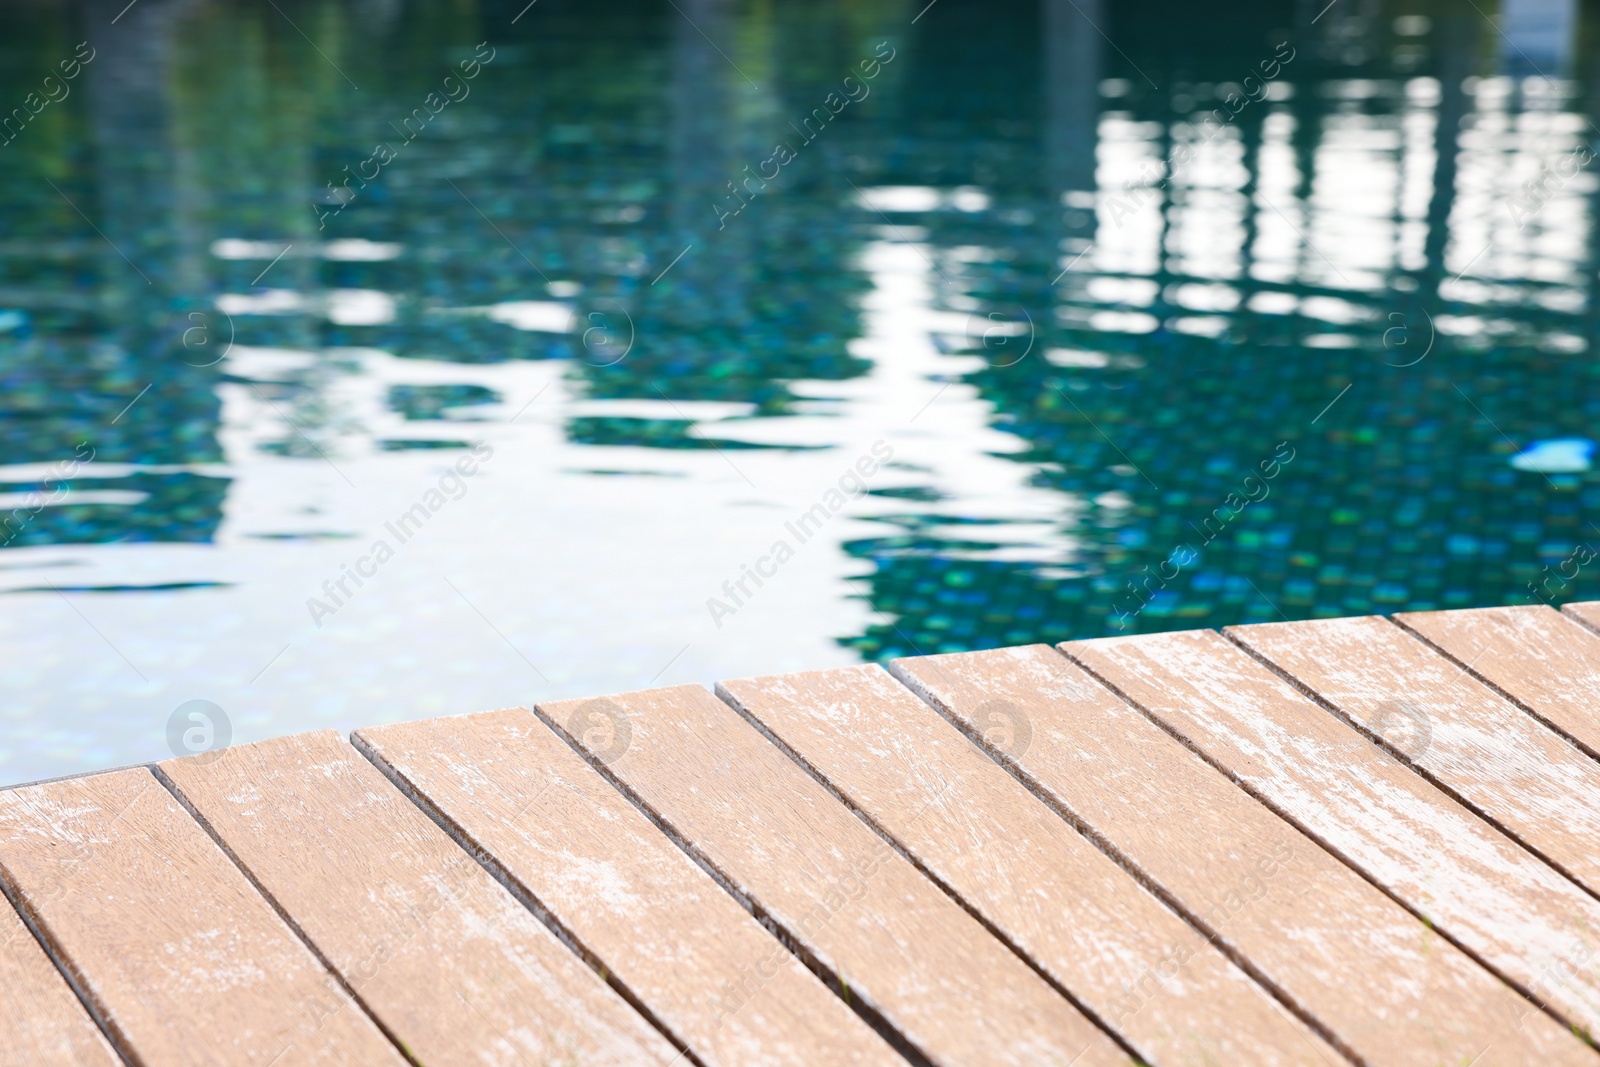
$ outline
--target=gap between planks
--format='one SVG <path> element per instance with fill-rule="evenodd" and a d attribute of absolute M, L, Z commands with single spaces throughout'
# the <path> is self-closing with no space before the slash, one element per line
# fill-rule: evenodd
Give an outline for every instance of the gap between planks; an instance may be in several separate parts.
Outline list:
<path fill-rule="evenodd" d="M 722 1065 L 764 1058 L 777 1063 L 845 1062 L 863 1065 L 902 1060 L 735 900 L 560 736 L 526 708 L 362 730 L 376 758 L 394 767 L 416 793 L 460 826 L 461 835 L 495 858 L 507 873 L 555 912 L 567 915 L 575 936 L 590 943 L 609 971 L 622 977 L 667 1020 L 677 1020 L 684 1042 Z M 760 1010 L 744 1015 L 726 1007 L 727 990 L 740 987 L 753 962 L 764 981 L 752 997 L 764 997 Z M 571 809 L 564 818 L 559 794 L 543 807 L 534 826 L 521 826 L 522 818 L 554 785 L 559 787 Z M 465 760 L 477 767 L 469 788 L 457 780 L 455 770 Z M 766 972 L 761 965 L 779 958 L 789 963 Z M 636 909 L 627 898 L 646 897 Z"/>
<path fill-rule="evenodd" d="M 153 765 L 149 768 L 156 779 L 199 826 L 272 909 L 289 930 L 302 942 L 355 1005 L 368 1017 L 401 1056 L 414 1067 L 424 1067 L 360 993 L 308 935 L 301 925 L 281 904 L 275 895 L 268 890 L 216 830 L 209 820 L 192 804 L 181 788 L 158 766 Z"/>
<path fill-rule="evenodd" d="M 278 1058 L 295 1046 L 294 1030 L 306 1028 L 303 1007 L 323 992 L 347 1003 L 333 976 L 199 824 L 148 768 L 134 768 L 34 787 L 34 794 L 3 793 L 8 852 L 7 881 L 58 971 L 77 986 L 102 1031 L 127 1063 L 196 1063 L 226 1048 L 268 1056 L 287 1035 Z M 320 1019 L 310 1030 L 324 1037 L 314 1057 L 318 1062 L 405 1062 L 371 1018 L 358 1010 L 323 1032 Z M 222 967 L 234 982 L 217 988 L 202 982 L 207 967 Z M 101 896 L 123 902 L 124 916 L 103 910 Z M 56 895 L 56 890 L 81 886 L 86 892 Z"/>
<path fill-rule="evenodd" d="M 416 807 L 464 852 L 541 922 L 553 935 L 635 1010 L 672 1045 L 679 1058 L 687 1060 L 696 1067 L 706 1067 L 703 1061 L 677 1033 L 631 988 L 619 976 L 608 969 L 591 949 L 537 897 L 512 876 L 501 861 L 475 843 L 461 826 L 377 754 L 366 739 L 353 730 L 347 741 L 370 763 L 412 804 Z M 526 805 L 531 807 L 536 797 Z"/>
<path fill-rule="evenodd" d="M 854 974 L 858 995 L 879 1001 L 886 1016 L 919 1048 L 950 1063 L 1023 1062 L 1017 1056 L 1064 1059 L 1094 1051 L 1094 1062 L 1122 1061 L 1127 1049 L 1061 997 L 886 842 L 711 693 L 696 685 L 618 696 L 633 721 L 634 744 L 607 766 L 688 843 L 802 943 Z M 827 904 L 832 891 L 858 879 L 846 857 L 869 852 L 880 857 L 878 892 L 848 896 L 854 907 Z M 943 976 L 934 996 L 910 994 L 900 975 Z M 1013 1041 L 1000 1061 L 995 1042 Z M 566 701 L 542 709 L 557 718 Z M 812 872 L 819 877 L 794 880 L 794 871 Z M 810 922 L 821 911 L 823 923 Z"/>
<path fill-rule="evenodd" d="M 0 862 L 0 893 L 10 904 L 13 912 L 9 919 L 21 933 L 10 933 L 7 937 L 31 937 L 33 948 L 46 966 L 54 968 L 54 974 L 33 975 L 48 983 L 51 978 L 59 980 L 72 999 L 62 1006 L 68 1009 L 74 1004 L 82 1009 L 84 1015 L 73 1017 L 71 1021 L 61 1020 L 65 1027 L 82 1020 L 88 1023 L 93 1034 L 103 1043 L 107 1058 L 130 1067 L 138 1067 L 125 1052 L 121 1035 L 113 1029 L 109 1020 L 61 954 L 59 947 L 40 924 L 39 919 L 19 886 L 15 885 Z M 7 1039 L 20 1041 L 23 1034 L 0 1035 L 0 1045 Z M 48 995 L 48 990 L 37 990 L 34 995 Z M 30 951 L 25 944 L 19 952 L 26 954 Z M 0 926 L 10 924 L 4 920 L 0 920 Z M 7 947 L 0 943 L 0 952 Z M 91 1062 L 87 1055 L 84 1062 Z"/>
<path fill-rule="evenodd" d="M 1420 909 L 1366 870 L 1351 857 L 1224 763 L 1214 758 L 1179 730 L 1096 670 L 1094 666 L 1058 648 L 1070 661 L 1083 669 L 1118 697 L 1193 754 L 1318 847 L 1324 850 L 1352 872 L 1458 949 L 1524 999 L 1536 1010 L 1542 1011 L 1561 1026 L 1577 1032 L 1576 1026 L 1453 933 L 1437 927 Z"/>
<path fill-rule="evenodd" d="M 1099 1012 L 1068 988 L 1037 959 L 946 880 L 930 868 L 924 859 L 911 851 L 800 753 L 773 733 L 766 723 L 756 717 L 720 682 L 715 685 L 714 694 L 785 756 L 793 762 L 895 852 L 925 877 L 1056 992 L 1104 1032 L 1137 1062 L 1143 1062 L 1125 1037 L 1109 1024 Z M 928 798 L 927 805 L 932 807 L 946 790 Z"/>
<path fill-rule="evenodd" d="M 1296 768 L 1316 779 L 1316 765 L 1290 759 L 1291 767 L 1274 769 L 1270 754 L 1256 773 L 1257 758 L 1238 746 L 1250 741 L 1251 733 L 1186 711 L 1172 710 L 1157 712 L 1090 661 L 1104 658 L 1108 668 L 1159 695 L 1167 689 L 1204 689 L 1206 672 L 1194 673 L 1196 649 L 1205 644 L 1216 650 L 1227 649 L 1239 661 L 1256 670 L 1259 681 L 1282 686 L 1286 694 L 1322 715 L 1327 712 L 1286 681 L 1213 631 L 1188 631 L 1148 636 L 1151 640 L 1110 639 L 1065 645 L 1061 650 L 1144 716 L 1282 818 L 1323 847 L 1352 870 L 1518 992 L 1533 1005 L 1564 1026 L 1580 1032 L 1567 1016 L 1577 1005 L 1592 1016 L 1593 1006 L 1552 993 L 1548 1001 L 1531 991 L 1528 983 L 1510 975 L 1526 971 L 1534 986 L 1545 985 L 1552 963 L 1539 970 L 1519 951 L 1511 951 L 1502 931 L 1479 910 L 1442 900 L 1439 906 L 1452 916 L 1441 925 L 1428 918 L 1407 895 L 1427 894 L 1428 868 L 1392 858 L 1381 839 L 1363 831 L 1351 831 L 1324 799 L 1306 796 L 1313 806 L 1295 813 L 1288 798 L 1280 802 L 1273 793 L 1288 789 L 1291 794 L 1305 774 L 1296 775 Z M 1527 850 L 1401 764 L 1384 755 L 1397 768 L 1395 780 L 1373 770 L 1362 780 L 1376 787 L 1384 782 L 1400 786 L 1412 807 L 1404 817 L 1414 818 L 1420 809 L 1448 819 L 1458 832 L 1468 833 L 1463 843 L 1492 847 L 1496 841 L 1504 842 L 1498 858 L 1515 863 L 1522 873 L 1535 876 L 1544 889 L 1576 896 L 1572 903 L 1593 903 L 1584 892 Z M 1147 682 L 1129 662 L 1118 662 L 1116 654 L 1103 651 L 1112 648 L 1135 649 L 1137 656 L 1148 657 L 1152 648 L 1164 650 L 1161 664 L 1149 661 L 1157 677 Z M 1330 719 L 1333 734 L 1352 742 L 1351 752 L 1358 755 L 1381 750 L 1337 719 Z M 1199 740 L 1186 736 L 1180 728 L 1183 717 L 1192 718 L 1191 728 L 1210 733 L 1210 742 L 1225 750 L 1213 757 Z M 1455 863 L 1482 867 L 1472 851 L 1458 852 L 1450 848 Z M 1240 720 L 1241 713 L 1225 701 L 1214 706 L 1223 719 Z M 1202 695 L 1180 699 L 1174 694 L 1174 709 L 1185 708 L 1196 699 L 1202 706 L 1215 698 Z M 1306 820 L 1325 812 L 1334 820 L 1328 826 L 1315 830 Z M 1364 853 L 1367 859 L 1359 860 L 1334 841 L 1335 836 L 1347 837 L 1346 845 Z M 1497 886 L 1502 895 L 1520 898 L 1523 891 L 1505 883 Z M 1462 888 L 1483 888 L 1480 875 L 1474 874 Z M 1292 720 L 1298 715 L 1291 702 L 1286 707 Z M 1169 665 L 1168 659 L 1188 665 L 1181 668 Z M 1496 954 L 1502 963 L 1491 963 L 1489 954 Z M 1251 776 L 1262 778 L 1262 785 L 1255 784 Z M 1398 882 L 1393 888 L 1386 882 L 1391 878 Z M 1315 728 L 1315 716 L 1306 721 Z M 1221 684 L 1216 677 L 1209 684 Z"/>
<path fill-rule="evenodd" d="M 1414 628 L 1397 616 L 1390 616 L 1391 621 L 1446 659 L 1460 668 L 1462 672 L 1532 717 L 1552 732 L 1561 737 L 1593 759 L 1600 760 L 1600 755 L 1583 740 L 1570 733 L 1516 693 L 1509 690 L 1479 671 L 1474 662 L 1465 661 L 1444 646 L 1435 642 L 1426 634 Z"/>
<path fill-rule="evenodd" d="M 517 885 L 492 856 L 475 847 L 457 825 L 390 770 L 382 760 L 377 759 L 357 736 L 349 739 L 357 750 L 395 785 L 406 798 L 448 834 L 453 842 L 493 876 L 574 952 L 598 973 L 669 1039 L 691 1062 L 700 1063 L 613 975 L 608 975 L 595 958 L 562 925 L 558 919 Z M 796 939 L 769 915 L 758 902 L 744 895 L 700 850 L 670 827 L 670 824 L 647 802 L 603 764 L 586 751 L 567 732 L 537 708 L 532 710 L 591 766 L 659 828 L 674 844 L 705 870 L 719 885 L 779 939 L 789 951 L 797 956 L 835 992 L 840 986 L 839 977 L 818 961 Z M 1206 753 L 1087 665 L 1059 649 L 1055 650 L 1071 662 L 1078 663 L 1112 692 L 1209 765 L 1223 774 L 1257 802 L 1295 828 L 1310 841 L 1317 844 L 1410 913 L 1422 917 L 1403 900 L 1367 875 L 1348 857 L 1310 831 L 1226 768 L 1207 758 Z M 169 778 L 152 764 L 133 765 L 146 768 L 168 790 L 261 895 L 281 919 L 329 971 L 351 997 L 404 1055 L 404 1048 L 310 940 L 294 919 L 280 906 L 279 902 L 264 888 L 216 832 L 207 819 L 198 813 Z M 926 865 L 906 853 L 904 848 L 870 817 L 817 775 L 816 770 L 740 708 L 719 684 L 716 695 L 819 783 L 890 847 L 907 859 L 1038 972 L 1041 968 L 1020 949 L 996 931 L 990 924 L 949 887 L 927 870 Z M 1036 782 L 1032 782 L 1025 772 L 999 757 L 988 746 L 977 746 L 1029 789 L 1029 792 L 1076 831 L 1154 892 L 1204 936 L 1215 940 L 1215 934 L 1201 921 L 1161 893 L 1116 847 L 1042 794 Z M 13 895 L 15 892 L 8 879 L 0 879 L 18 913 L 101 1030 L 109 1036 L 114 1024 L 102 1018 L 91 1000 L 73 978 L 72 968 L 59 956 L 59 947 L 52 947 L 48 933 L 39 927 L 26 902 Z M 1359 722 L 1353 721 L 1292 676 L 1225 631 L 1222 635 L 1316 703 L 1356 729 L 1369 741 L 1374 740 Z M 1435 780 L 1434 776 L 1407 760 L 1409 768 L 1557 870 L 1568 873 L 1448 787 Z M 1566 737 L 1529 706 L 1474 672 L 1473 679 L 1494 691 L 1545 726 Z M 904 1046 L 905 1041 L 882 1017 L 869 1018 L 870 1011 L 857 1001 L 846 1000 L 848 1004 L 882 1032 L 886 1030 Z M 1397 623 L 1410 636 L 1470 672 L 1469 667 L 1409 628 Z M 1297 1015 L 1304 1017 L 1301 1010 L 1278 990 L 1252 973 L 1255 978 Z M 40 783 L 25 783 L 26 787 L 110 773 L 104 770 L 54 778 Z M 1489 971 L 1504 979 L 1505 976 L 1447 935 L 1445 936 Z M 906 687 L 948 721 L 950 719 L 914 685 Z M 1507 982 L 1535 1004 L 1538 1000 L 1520 989 L 1515 982 Z M 1050 984 L 1070 1000 L 1075 998 L 1053 981 Z M 1118 1036 L 1102 1022 L 1099 1024 L 1114 1036 Z M 1575 624 L 1582 624 L 1576 616 L 1570 616 Z M 911 1050 L 914 1063 L 921 1059 Z M 111 1042 L 120 1054 L 120 1043 Z M 1379 739 L 1377 742 L 1386 749 L 1391 748 Z M 24 785 L 6 787 L 6 792 Z"/>
<path fill-rule="evenodd" d="M 1158 1062 L 1186 1062 L 1212 1055 L 1251 1061 L 1301 1054 L 1328 1063 L 1331 1052 L 1357 1063 L 1354 1053 L 1233 960 L 1197 925 L 1085 833 L 1081 825 L 1041 798 L 957 727 L 954 731 L 922 694 L 877 664 L 725 682 L 717 688 L 724 701 L 861 820 L 891 839 L 894 847 L 1053 988 L 1106 1030 Z M 1145 958 L 1145 975 L 1159 971 L 1162 947 L 1186 952 L 1184 987 L 1204 992 L 1191 1004 L 1160 982 L 1149 1004 L 1160 1005 L 1158 1026 L 1139 1009 L 1109 1020 L 1127 993 L 1109 986 L 1097 963 Z M 960 833 L 962 820 L 935 802 L 953 791 L 956 810 L 978 815 L 977 824 L 1007 828 L 978 849 L 994 848 L 995 869 L 983 872 L 942 844 Z M 917 780 L 919 767 L 934 768 L 946 782 L 922 809 L 947 817 L 943 828 L 914 830 L 922 814 L 907 819 L 903 782 Z M 1065 924 L 1043 918 L 1016 899 L 1047 893 L 1074 918 Z M 873 736 L 895 755 L 861 763 L 853 740 Z M 1011 882 L 1014 893 L 991 893 L 990 878 Z M 829 708 L 824 722 L 813 709 Z"/>
<path fill-rule="evenodd" d="M 1344 1040 L 1303 1004 L 1253 962 L 1167 888 L 1159 883 L 1120 846 L 1069 808 L 1006 751 L 990 743 L 952 713 L 897 660 L 886 666 L 889 673 L 904 687 L 1006 772 L 1041 804 L 1116 864 L 1266 991 L 1280 1005 L 1353 1063 L 1364 1065 L 1366 1061 Z M 1066 663 L 1074 662 L 1053 646 L 1045 646 Z M 932 656 L 918 657 L 938 671 Z"/>
<path fill-rule="evenodd" d="M 542 708 L 536 704 L 531 711 L 582 759 L 599 774 L 726 893 L 741 906 L 832 993 L 837 996 L 914 1067 L 936 1067 L 935 1063 L 913 1044 L 877 1009 L 862 998 L 851 998 L 844 994 L 847 984 L 842 975 L 823 961 L 751 895 L 744 892 L 715 862 L 681 834 L 676 827 L 635 790 L 617 776 L 605 762 L 587 750 Z"/>
<path fill-rule="evenodd" d="M 1302 678 L 1293 666 L 1279 661 L 1271 650 L 1250 641 L 1251 627 L 1226 627 L 1220 635 L 1311 701 L 1571 882 L 1579 890 L 1600 901 L 1600 879 L 1586 878 L 1556 851 L 1564 844 L 1558 835 L 1547 845 L 1532 838 L 1544 828 L 1534 823 L 1520 829 L 1500 813 L 1515 802 L 1500 798 L 1499 805 L 1490 806 L 1496 798 L 1468 794 L 1471 784 L 1461 785 L 1447 779 L 1445 771 L 1428 766 L 1425 757 L 1435 749 L 1428 746 L 1414 756 L 1376 730 L 1313 681 Z M 1579 774 L 1589 770 L 1589 781 L 1565 783 L 1576 793 L 1587 787 L 1589 796 L 1596 797 L 1595 780 L 1599 776 L 1583 751 L 1511 701 L 1505 701 L 1511 711 L 1509 727 L 1522 729 L 1522 739 L 1534 744 L 1549 742 L 1538 765 L 1521 768 L 1530 779 L 1554 766 L 1563 767 L 1568 747 L 1575 756 Z M 1384 636 L 1396 638 L 1431 659 L 1459 666 L 1409 629 L 1385 617 L 1369 617 L 1379 622 Z M 1501 694 L 1470 677 L 1463 668 L 1450 681 L 1498 698 Z M 1323 623 L 1347 624 L 1367 620 L 1358 617 L 1305 623 L 1270 624 L 1266 626 L 1309 627 Z M 1316 636 L 1315 630 L 1306 630 L 1306 637 Z M 1514 765 L 1505 769 L 1513 772 L 1520 769 Z M 1570 855 L 1575 853 L 1570 846 L 1564 850 Z M 1563 785 L 1546 781 L 1545 786 Z M 1437 699 L 1424 703 L 1438 705 Z"/>

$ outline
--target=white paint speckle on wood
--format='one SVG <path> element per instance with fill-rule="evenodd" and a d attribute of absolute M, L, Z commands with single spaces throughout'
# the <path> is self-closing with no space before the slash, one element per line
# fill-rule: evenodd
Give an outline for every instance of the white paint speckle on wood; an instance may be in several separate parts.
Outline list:
<path fill-rule="evenodd" d="M 709 1066 L 760 1063 L 777 1065 L 844 1064 L 860 1067 L 888 1067 L 900 1061 L 887 1044 L 816 980 L 761 926 L 578 755 L 527 710 L 516 709 L 363 730 L 357 735 L 424 798 L 460 826 L 473 844 L 487 853 Z M 745 996 L 737 991 L 757 970 L 771 975 Z"/>
<path fill-rule="evenodd" d="M 1341 1058 L 1189 926 L 883 669 L 869 665 L 793 675 L 724 682 L 722 687 L 745 711 L 821 773 L 829 782 L 1117 1031 L 1150 1063 L 1245 1062 L 1260 1064 L 1321 1064 Z"/>
<path fill-rule="evenodd" d="M 900 855 L 736 713 L 703 688 L 681 686 L 608 698 L 628 716 L 634 732 L 631 746 L 611 763 L 614 772 L 709 858 L 740 892 L 754 900 L 831 969 L 847 978 L 851 996 L 871 1005 L 915 1046 L 938 1064 L 1033 1065 L 1044 1063 L 1127 1063 L 1125 1054 Z M 578 702 L 540 707 L 559 723 Z"/>
<path fill-rule="evenodd" d="M 1378 616 L 1240 627 L 1228 632 L 1354 721 L 1389 739 L 1404 756 L 1595 892 L 1600 894 L 1600 763 L 1396 625 Z"/>
<path fill-rule="evenodd" d="M 1063 648 L 1166 723 L 1190 743 L 1425 916 L 1575 1024 L 1600 1034 L 1600 904 L 1544 863 L 1334 717 L 1221 636 L 1206 630 L 1071 643 Z"/>
<path fill-rule="evenodd" d="M 404 1063 L 369 1018 L 340 991 L 325 969 L 225 855 L 148 770 L 139 768 L 0 792 L 0 863 L 99 1008 L 143 1063 L 197 1066 L 218 1063 L 336 1066 Z"/>
<path fill-rule="evenodd" d="M 1528 1009 L 1529 1003 L 1052 648 L 1031 647 L 897 660 L 890 669 L 973 733 L 975 711 L 1004 701 L 1031 725 L 1027 747 L 1003 756 L 1120 853 L 1368 1062 L 1413 1067 L 1478 1060 L 1478 1067 L 1517 1067 L 1529 1063 L 1592 1064 L 1595 1056 L 1553 1019 Z"/>
<path fill-rule="evenodd" d="M 573 1058 L 587 1064 L 630 1065 L 669 1062 L 676 1053 L 644 1020 L 353 747 L 330 730 L 230 748 L 213 760 L 169 760 L 160 767 L 274 900 L 284 909 L 376 1015 L 420 1061 L 503 1067 Z"/>

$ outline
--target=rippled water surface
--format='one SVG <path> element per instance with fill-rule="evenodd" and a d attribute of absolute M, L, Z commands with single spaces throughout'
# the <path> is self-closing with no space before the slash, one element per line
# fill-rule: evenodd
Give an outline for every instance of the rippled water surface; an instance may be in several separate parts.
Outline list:
<path fill-rule="evenodd" d="M 0 12 L 0 503 L 0 781 L 17 781 L 167 756 L 181 704 L 211 700 L 231 740 L 910 654 L 1227 623 L 1596 597 L 1595 527 L 1597 96 L 1593 11 L 1540 0 L 1488 4 L 984 2 L 666 3 L 116 0 L 35 2 Z"/>

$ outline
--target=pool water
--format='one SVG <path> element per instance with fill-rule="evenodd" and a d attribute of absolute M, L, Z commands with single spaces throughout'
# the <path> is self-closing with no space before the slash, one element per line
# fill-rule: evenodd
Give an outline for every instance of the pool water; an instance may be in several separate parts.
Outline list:
<path fill-rule="evenodd" d="M 915 654 L 1255 621 L 1596 598 L 1596 284 L 1598 29 L 1573 1 L 1188 5 L 1090 0 L 811 3 L 320 0 L 86 0 L 0 10 L 0 330 L 0 782 L 36 779 L 284 733 Z M 203 738 L 185 740 L 189 701 L 209 701 Z"/>

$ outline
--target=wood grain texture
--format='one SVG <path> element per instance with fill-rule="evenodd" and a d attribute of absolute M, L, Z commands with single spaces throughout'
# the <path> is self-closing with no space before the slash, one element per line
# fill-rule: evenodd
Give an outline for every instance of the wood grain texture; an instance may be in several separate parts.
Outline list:
<path fill-rule="evenodd" d="M 1600 637 L 1546 605 L 1533 605 L 1432 612 L 1405 613 L 1394 616 L 1395 621 L 1415 632 L 1528 708 L 1531 712 L 1587 750 L 1590 755 L 1600 759 Z"/>
<path fill-rule="evenodd" d="M 1474 1067 L 1600 1063 L 1593 1051 L 1483 968 L 1053 649 L 1032 647 L 896 660 L 890 668 L 1009 765 L 1116 850 L 1145 877 L 1331 1032 L 1366 1064 L 1395 1067 L 1474 1063 Z M 1124 1010 L 1146 1010 L 1151 982 L 1140 978 Z"/>
<path fill-rule="evenodd" d="M 64 1067 L 116 1067 L 121 1062 L 61 975 L 12 906 L 0 899 L 0 992 L 0 1065 L 44 1065 Z"/>
<path fill-rule="evenodd" d="M 359 730 L 354 740 L 391 768 L 417 797 L 437 810 L 465 840 L 488 855 L 708 1067 L 755 1063 L 779 1065 L 843 1064 L 884 1067 L 902 1063 L 887 1044 L 795 961 L 792 955 L 563 741 L 524 708 Z"/>
<path fill-rule="evenodd" d="M 1226 632 L 1275 665 L 1370 734 L 1383 738 L 1394 750 L 1592 891 L 1600 891 L 1600 763 L 1399 627 L 1379 616 L 1233 627 Z"/>
<path fill-rule="evenodd" d="M 731 700 L 897 842 L 924 867 L 1128 1042 L 1145 1061 L 1154 1065 L 1196 1063 L 1311 1064 L 1344 1063 L 1343 1057 L 1273 999 L 1203 937 L 880 666 L 861 666 L 725 682 L 719 687 Z M 1150 997 L 1135 1007 L 1128 991 L 1144 978 Z"/>
<path fill-rule="evenodd" d="M 1562 605 L 1562 613 L 1592 632 L 1600 632 L 1600 600 L 1590 602 L 1575 602 Z"/>
<path fill-rule="evenodd" d="M 600 1064 L 621 1065 L 668 1064 L 677 1052 L 488 872 L 393 786 L 377 768 L 332 730 L 233 747 L 213 756 L 174 759 L 159 765 L 188 804 L 338 973 L 367 1009 L 421 1062 L 429 1065 Z"/>
<path fill-rule="evenodd" d="M 1310 700 L 1220 635 L 1205 630 L 1069 643 L 1061 647 L 1163 723 L 1212 762 L 1363 872 L 1568 1022 L 1600 1035 L 1600 903 L 1511 840 Z"/>
<path fill-rule="evenodd" d="M 1127 1063 L 1127 1055 L 938 888 L 723 702 L 698 686 L 681 686 L 607 698 L 613 721 L 631 740 L 623 749 L 602 737 L 591 741 L 582 728 L 584 702 L 539 705 L 540 713 L 598 751 L 605 749 L 609 770 L 746 898 L 753 901 L 827 970 L 847 983 L 848 995 L 877 1013 L 934 1063 L 1000 1065 Z"/>
<path fill-rule="evenodd" d="M 404 1064 L 402 1057 L 219 848 L 147 769 L 139 768 L 0 792 L 0 866 L 8 883 L 106 1023 L 123 1052 L 137 1063 L 153 1065 L 343 1065 Z"/>

